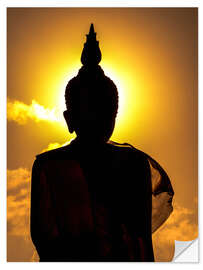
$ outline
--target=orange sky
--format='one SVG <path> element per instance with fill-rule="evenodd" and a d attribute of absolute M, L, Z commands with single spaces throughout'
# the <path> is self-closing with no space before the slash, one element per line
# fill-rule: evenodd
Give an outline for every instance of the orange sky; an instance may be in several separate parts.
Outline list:
<path fill-rule="evenodd" d="M 58 147 L 72 138 L 65 126 L 62 116 L 65 105 L 63 99 L 65 85 L 72 76 L 76 75 L 78 70 L 81 66 L 80 56 L 90 25 L 93 21 L 102 53 L 101 65 L 107 75 L 113 79 L 118 88 L 120 97 L 119 112 L 115 130 L 111 139 L 120 142 L 127 142 L 146 152 L 159 161 L 170 177 L 175 191 L 174 204 L 174 212 L 167 222 L 154 236 L 155 253 L 157 260 L 170 260 L 173 253 L 173 246 L 169 243 L 171 239 L 182 240 L 191 240 L 197 236 L 197 120 L 198 103 L 197 72 L 197 8 L 42 8 L 9 8 L 7 15 L 7 49 L 8 140 L 8 259 L 28 261 L 33 258 L 33 248 L 29 238 L 29 198 L 30 170 L 36 154 L 48 148 Z M 164 246 L 168 246 L 168 251 L 162 252 Z M 19 246 L 17 253 L 16 248 L 17 242 Z"/>

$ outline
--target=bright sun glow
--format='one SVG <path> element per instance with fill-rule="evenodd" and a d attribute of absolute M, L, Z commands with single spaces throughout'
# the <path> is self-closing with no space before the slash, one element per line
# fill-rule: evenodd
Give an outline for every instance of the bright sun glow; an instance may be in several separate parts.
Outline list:
<path fill-rule="evenodd" d="M 105 65 L 103 69 L 104 69 L 105 73 L 105 75 L 109 77 L 115 84 L 117 88 L 119 95 L 119 103 L 117 119 L 118 122 L 122 121 L 122 119 L 124 116 L 125 109 L 126 105 L 126 95 L 124 93 L 124 83 L 119 77 L 119 76 L 110 66 L 106 65 Z"/>

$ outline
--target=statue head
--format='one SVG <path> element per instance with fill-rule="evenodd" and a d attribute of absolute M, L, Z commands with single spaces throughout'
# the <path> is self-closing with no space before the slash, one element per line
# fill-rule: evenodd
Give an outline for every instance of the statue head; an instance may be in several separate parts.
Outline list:
<path fill-rule="evenodd" d="M 93 24 L 91 24 L 90 31 L 87 36 L 87 40 L 84 46 L 81 57 L 81 61 L 83 65 L 76 76 L 69 81 L 66 87 L 65 96 L 67 110 L 63 113 L 68 126 L 70 133 L 75 131 L 78 138 L 85 141 L 106 142 L 110 138 L 113 132 L 118 108 L 118 94 L 116 86 L 112 80 L 105 75 L 101 67 L 98 65 L 101 60 L 101 53 L 99 47 L 99 43 L 96 39 L 96 34 L 94 30 Z"/>

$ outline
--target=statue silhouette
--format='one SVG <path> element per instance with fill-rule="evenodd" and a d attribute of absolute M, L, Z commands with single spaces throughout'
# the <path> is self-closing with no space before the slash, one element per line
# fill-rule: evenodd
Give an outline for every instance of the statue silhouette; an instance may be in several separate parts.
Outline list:
<path fill-rule="evenodd" d="M 81 57 L 82 66 L 77 76 L 70 80 L 66 86 L 65 97 L 67 109 L 64 114 L 70 133 L 76 131 L 77 137 L 69 145 L 53 150 L 38 155 L 33 165 L 31 195 L 31 236 L 41 261 L 116 261 L 154 261 L 152 242 L 152 234 L 168 217 L 172 211 L 172 199 L 174 192 L 167 174 L 159 164 L 148 155 L 126 143 L 122 144 L 116 143 L 109 140 L 113 132 L 118 106 L 118 91 L 112 80 L 105 75 L 103 69 L 98 65 L 101 59 L 101 54 L 92 23 Z"/>

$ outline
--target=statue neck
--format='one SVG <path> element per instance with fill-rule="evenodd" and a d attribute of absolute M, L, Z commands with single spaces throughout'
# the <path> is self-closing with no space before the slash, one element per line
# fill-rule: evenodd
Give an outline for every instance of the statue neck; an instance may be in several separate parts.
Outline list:
<path fill-rule="evenodd" d="M 78 136 L 71 142 L 74 144 L 78 146 L 78 148 L 79 148 L 89 151 L 97 151 L 102 148 L 106 145 L 106 142 L 104 141 L 97 141 L 93 139 L 84 139 Z"/>

